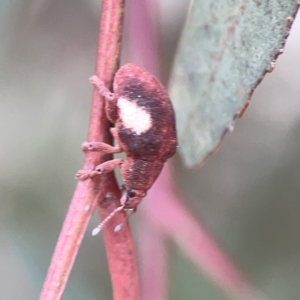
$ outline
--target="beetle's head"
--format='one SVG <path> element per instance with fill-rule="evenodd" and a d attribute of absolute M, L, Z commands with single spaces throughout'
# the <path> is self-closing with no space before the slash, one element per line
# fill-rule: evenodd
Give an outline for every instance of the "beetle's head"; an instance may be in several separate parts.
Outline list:
<path fill-rule="evenodd" d="M 146 194 L 146 190 L 141 190 L 129 189 L 124 193 L 120 200 L 121 206 L 118 207 L 111 212 L 92 232 L 92 236 L 98 234 L 107 222 L 118 212 L 125 209 L 133 209 L 131 213 L 132 214 L 137 206 L 141 201 Z M 122 223 L 117 226 L 116 225 L 115 231 L 119 231 L 122 226 L 123 222 Z M 125 220 L 127 220 L 127 219 L 130 214 L 129 214 Z"/>
<path fill-rule="evenodd" d="M 137 206 L 145 196 L 146 195 L 146 191 L 145 190 L 129 189 L 130 190 L 126 190 L 126 191 L 121 198 L 120 203 L 121 201 L 121 205 L 126 209 L 130 209 L 138 207 Z"/>

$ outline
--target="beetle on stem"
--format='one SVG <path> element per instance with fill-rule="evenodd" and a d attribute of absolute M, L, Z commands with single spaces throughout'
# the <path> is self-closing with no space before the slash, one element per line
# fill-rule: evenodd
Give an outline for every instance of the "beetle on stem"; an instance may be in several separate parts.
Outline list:
<path fill-rule="evenodd" d="M 121 209 L 132 209 L 136 210 L 137 205 L 139 204 L 160 173 L 166 160 L 174 155 L 176 150 L 177 142 L 174 111 L 171 102 L 165 89 L 161 83 L 152 75 L 142 68 L 134 64 L 129 63 L 120 68 L 116 73 L 113 84 L 113 93 L 108 90 L 100 79 L 95 75 L 91 77 L 90 81 L 99 89 L 99 93 L 105 97 L 105 107 L 107 118 L 116 126 L 110 129 L 111 133 L 118 144 L 114 146 L 101 142 L 84 142 L 82 146 L 84 151 L 99 151 L 103 153 L 119 153 L 124 151 L 126 155 L 125 159 L 114 159 L 98 165 L 93 171 L 85 170 L 78 171 L 77 176 L 79 180 L 85 180 L 91 177 L 113 171 L 119 165 L 124 183 L 125 192 L 121 198 L 121 207 L 106 218 L 99 227 L 99 231 L 102 226 L 111 218 L 113 214 Z"/>

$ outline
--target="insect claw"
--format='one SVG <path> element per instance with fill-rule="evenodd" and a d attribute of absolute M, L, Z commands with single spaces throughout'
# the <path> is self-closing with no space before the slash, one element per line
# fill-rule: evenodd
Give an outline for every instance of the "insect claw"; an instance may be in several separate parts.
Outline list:
<path fill-rule="evenodd" d="M 76 174 L 76 178 L 81 181 L 83 181 L 91 177 L 91 172 L 88 170 L 79 170 Z"/>
<path fill-rule="evenodd" d="M 89 151 L 93 150 L 94 147 L 92 143 L 87 142 L 83 142 L 81 148 L 82 146 L 82 150 L 85 151 Z"/>
<path fill-rule="evenodd" d="M 101 82 L 98 76 L 96 75 L 94 75 L 90 77 L 89 80 L 93 85 L 98 86 L 102 83 Z"/>
<path fill-rule="evenodd" d="M 96 175 L 100 174 L 102 174 L 95 171 L 87 170 L 80 170 L 76 173 L 76 177 L 79 181 L 83 181 L 89 179 L 87 178 L 91 178 Z"/>

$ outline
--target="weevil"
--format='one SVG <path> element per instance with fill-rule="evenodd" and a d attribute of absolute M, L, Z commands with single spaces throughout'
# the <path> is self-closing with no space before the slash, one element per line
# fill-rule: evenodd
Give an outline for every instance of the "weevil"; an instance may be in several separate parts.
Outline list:
<path fill-rule="evenodd" d="M 82 147 L 84 151 L 99 151 L 103 153 L 116 153 L 125 152 L 126 156 L 124 160 L 120 159 L 114 159 L 103 163 L 99 165 L 92 171 L 82 170 L 78 171 L 77 176 L 80 180 L 84 180 L 90 177 L 113 171 L 118 166 L 120 165 L 125 191 L 120 201 L 122 208 L 135 210 L 160 173 L 165 162 L 176 153 L 177 141 L 174 110 L 168 95 L 162 84 L 152 75 L 144 69 L 132 63 L 128 63 L 120 68 L 115 75 L 113 83 L 113 92 L 110 91 L 97 76 L 92 76 L 90 80 L 98 89 L 100 94 L 104 96 L 105 100 L 105 109 L 107 118 L 116 126 L 109 129 L 116 142 L 116 147 L 102 142 L 84 142 Z"/>

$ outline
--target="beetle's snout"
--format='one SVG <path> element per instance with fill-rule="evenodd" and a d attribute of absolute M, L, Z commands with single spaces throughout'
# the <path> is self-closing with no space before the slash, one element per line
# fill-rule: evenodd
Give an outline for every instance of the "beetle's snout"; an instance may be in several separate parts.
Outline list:
<path fill-rule="evenodd" d="M 120 201 L 122 206 L 124 206 L 124 208 L 135 208 L 141 201 L 145 196 L 146 195 L 146 191 L 142 190 L 128 189 L 130 190 L 126 190 L 126 191 L 121 198 L 121 200 Z"/>

